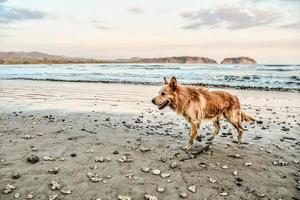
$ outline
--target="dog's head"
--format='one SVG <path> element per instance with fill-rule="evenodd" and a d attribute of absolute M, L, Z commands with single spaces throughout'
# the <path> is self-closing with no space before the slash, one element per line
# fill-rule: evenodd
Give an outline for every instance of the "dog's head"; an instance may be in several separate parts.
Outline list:
<path fill-rule="evenodd" d="M 164 77 L 164 82 L 165 84 L 160 91 L 158 96 L 157 96 L 152 99 L 152 103 L 156 105 L 157 105 L 160 110 L 163 109 L 168 106 L 172 104 L 177 95 L 176 96 L 177 86 L 177 81 L 175 77 L 171 77 L 173 78 L 169 81 Z"/>

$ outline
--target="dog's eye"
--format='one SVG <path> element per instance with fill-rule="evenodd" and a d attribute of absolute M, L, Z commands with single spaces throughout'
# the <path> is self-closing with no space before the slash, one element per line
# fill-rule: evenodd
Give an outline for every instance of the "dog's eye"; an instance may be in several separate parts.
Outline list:
<path fill-rule="evenodd" d="M 165 95 L 164 91 L 163 93 L 162 91 L 161 95 Z"/>

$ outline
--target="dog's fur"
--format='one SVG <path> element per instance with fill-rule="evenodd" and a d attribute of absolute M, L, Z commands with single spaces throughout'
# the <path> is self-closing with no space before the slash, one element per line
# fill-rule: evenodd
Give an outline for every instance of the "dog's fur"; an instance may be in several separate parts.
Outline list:
<path fill-rule="evenodd" d="M 152 99 L 153 104 L 158 105 L 158 109 L 162 109 L 168 106 L 178 114 L 184 116 L 187 121 L 191 124 L 191 128 L 189 134 L 189 144 L 184 148 L 189 149 L 192 147 L 194 139 L 197 137 L 197 131 L 199 127 L 202 120 L 212 120 L 214 123 L 215 130 L 213 134 L 207 140 L 211 140 L 218 134 L 220 127 L 220 120 L 224 117 L 237 129 L 238 133 L 238 142 L 240 145 L 244 128 L 241 125 L 241 121 L 254 121 L 254 119 L 245 113 L 241 110 L 239 101 L 237 97 L 230 94 L 230 93 L 222 91 L 208 91 L 206 88 L 193 86 L 185 86 L 177 83 L 176 77 L 173 77 L 169 82 L 164 78 L 165 85 L 164 85 L 159 93 L 159 95 Z"/>

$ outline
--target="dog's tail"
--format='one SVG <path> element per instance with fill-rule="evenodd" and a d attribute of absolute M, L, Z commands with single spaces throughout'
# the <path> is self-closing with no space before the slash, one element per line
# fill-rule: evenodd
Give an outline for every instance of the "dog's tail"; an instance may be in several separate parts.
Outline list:
<path fill-rule="evenodd" d="M 254 118 L 246 114 L 245 112 L 241 111 L 241 121 L 251 122 L 252 121 L 256 121 Z"/>

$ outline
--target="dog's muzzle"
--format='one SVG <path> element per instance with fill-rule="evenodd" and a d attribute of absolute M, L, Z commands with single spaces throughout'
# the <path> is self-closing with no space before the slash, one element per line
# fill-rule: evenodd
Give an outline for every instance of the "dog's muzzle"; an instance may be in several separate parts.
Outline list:
<path fill-rule="evenodd" d="M 153 98 L 152 101 L 153 104 L 157 105 L 159 110 L 163 109 L 167 106 L 169 105 L 169 101 L 168 100 L 160 104 L 157 104 L 156 100 L 155 102 L 155 98 Z"/>
<path fill-rule="evenodd" d="M 156 105 L 154 97 L 151 102 Z"/>
<path fill-rule="evenodd" d="M 163 103 L 158 105 L 158 109 L 161 110 L 165 108 L 165 107 L 169 105 L 169 101 L 167 101 Z"/>

